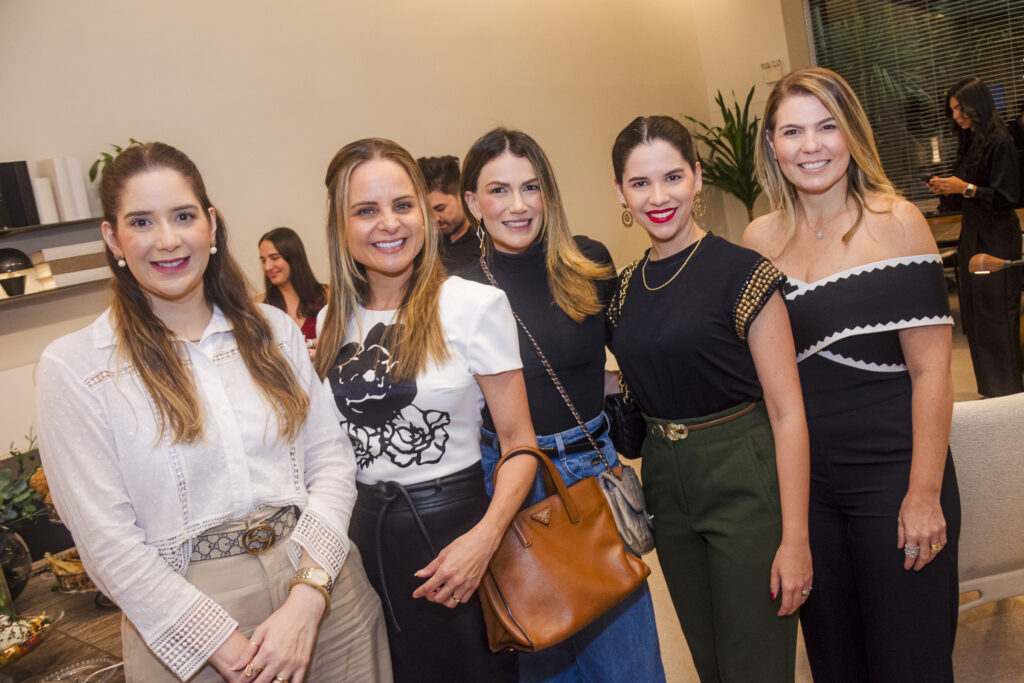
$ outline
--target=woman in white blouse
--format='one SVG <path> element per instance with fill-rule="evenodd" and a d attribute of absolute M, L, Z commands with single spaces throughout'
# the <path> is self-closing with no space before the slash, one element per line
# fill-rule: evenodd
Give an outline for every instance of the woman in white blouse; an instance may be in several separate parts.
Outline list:
<path fill-rule="evenodd" d="M 160 142 L 127 148 L 105 171 L 100 186 L 108 260 L 115 275 L 112 306 L 90 326 L 54 342 L 44 352 L 37 369 L 38 418 L 42 458 L 56 506 L 73 535 L 90 576 L 121 608 L 125 667 L 128 681 L 227 680 L 261 683 L 290 681 L 391 680 L 381 609 L 346 532 L 354 499 L 354 459 L 325 392 L 308 360 L 300 331 L 282 311 L 248 302 L 244 277 L 229 255 L 224 222 L 210 202 L 197 168 L 182 152 Z"/>
<path fill-rule="evenodd" d="M 389 140 L 365 139 L 343 146 L 329 165 L 326 180 L 330 200 L 327 230 L 331 276 L 328 304 L 321 312 L 317 370 L 329 388 L 356 453 L 358 494 L 350 532 L 362 551 L 369 578 L 384 600 L 395 681 L 515 681 L 515 662 L 510 653 L 489 653 L 481 610 L 473 594 L 503 534 L 530 487 L 537 466 L 533 457 L 513 457 L 499 472 L 492 501 L 484 489 L 479 433 L 485 399 L 503 445 L 536 447 L 521 367 L 515 323 L 506 296 L 497 289 L 446 275 L 438 255 L 439 233 L 428 205 L 422 172 L 406 150 Z"/>

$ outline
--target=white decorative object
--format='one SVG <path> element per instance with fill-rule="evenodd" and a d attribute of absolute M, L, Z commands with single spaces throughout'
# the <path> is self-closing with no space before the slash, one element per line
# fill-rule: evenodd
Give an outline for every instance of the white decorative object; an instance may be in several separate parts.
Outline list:
<path fill-rule="evenodd" d="M 32 179 L 33 191 L 40 224 L 45 224 L 56 223 L 60 221 L 60 217 L 54 195 L 51 179 L 44 177 Z"/>

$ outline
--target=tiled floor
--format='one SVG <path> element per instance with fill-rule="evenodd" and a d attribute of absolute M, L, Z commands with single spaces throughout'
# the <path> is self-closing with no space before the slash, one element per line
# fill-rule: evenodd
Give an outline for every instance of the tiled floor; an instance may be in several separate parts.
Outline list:
<path fill-rule="evenodd" d="M 1024 596 L 978 607 L 961 615 L 954 654 L 955 675 L 958 683 L 1024 683 Z M 653 553 L 645 557 L 652 566 L 651 583 L 666 675 L 669 683 L 695 683 L 699 681 L 672 606 L 656 557 Z M 955 297 L 950 298 L 956 324 L 953 337 L 952 370 L 955 402 L 979 399 L 966 339 L 963 334 Z M 802 640 L 798 644 L 796 681 L 800 683 L 812 681 Z M 913 672 L 907 671 L 906 681 L 915 681 Z"/>

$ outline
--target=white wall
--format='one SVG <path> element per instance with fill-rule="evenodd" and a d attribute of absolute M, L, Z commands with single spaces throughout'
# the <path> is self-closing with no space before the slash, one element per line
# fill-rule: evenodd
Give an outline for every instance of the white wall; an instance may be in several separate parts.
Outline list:
<path fill-rule="evenodd" d="M 698 36 L 707 91 L 705 103 L 710 113 L 709 120 L 692 115 L 710 125 L 721 125 L 723 120 L 714 98 L 720 90 L 728 107 L 736 100 L 741 104 L 752 86 L 757 86 L 750 108 L 751 118 L 762 115 L 764 104 L 774 82 L 765 82 L 761 67 L 762 63 L 781 60 L 781 74 L 791 69 L 782 4 L 778 0 L 714 0 L 714 2 L 693 2 L 694 19 L 699 27 Z M 738 242 L 748 221 L 746 208 L 737 198 L 714 189 L 710 218 L 725 236 Z M 754 216 L 768 212 L 768 203 L 762 195 L 755 206 Z"/>
<path fill-rule="evenodd" d="M 0 91 L 3 95 L 0 161 L 77 155 L 85 167 L 112 143 L 124 144 L 128 137 L 169 142 L 189 153 L 202 171 L 211 197 L 228 220 L 234 252 L 254 282 L 260 282 L 255 241 L 261 233 L 280 224 L 294 227 L 306 241 L 314 269 L 326 280 L 324 170 L 333 153 L 344 143 L 366 135 L 392 137 L 416 155 L 463 154 L 475 138 L 501 123 L 533 134 L 551 157 L 574 231 L 605 241 L 621 265 L 638 256 L 646 245 L 642 230 L 624 231 L 611 184 L 610 146 L 616 133 L 636 114 L 689 114 L 707 121 L 714 89 L 746 91 L 767 55 L 786 55 L 779 0 L 697 2 L 693 0 L 561 0 L 521 0 L 511 5 L 464 0 L 351 2 L 232 0 L 141 3 L 128 0 L 0 0 Z M 3 400 L 32 403 L 26 368 L 52 338 L 84 324 L 104 307 L 104 294 L 94 291 L 64 300 L 0 309 L 0 380 L 14 381 Z M 19 438 L 26 430 L 23 412 L 4 410 L 0 412 L 0 444 Z M 727 218 L 710 215 L 705 222 L 726 235 L 738 232 L 718 226 Z"/>

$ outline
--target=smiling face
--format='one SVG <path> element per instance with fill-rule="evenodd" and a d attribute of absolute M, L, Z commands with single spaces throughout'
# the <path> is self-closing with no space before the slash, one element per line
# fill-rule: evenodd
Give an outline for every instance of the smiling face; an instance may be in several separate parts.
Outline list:
<path fill-rule="evenodd" d="M 414 183 L 405 169 L 396 162 L 386 159 L 375 158 L 364 162 L 353 170 L 350 177 L 346 215 L 346 232 L 348 249 L 353 259 L 364 267 L 371 288 L 387 280 L 399 279 L 403 285 L 413 273 L 414 259 L 424 246 L 424 218 L 417 199 Z"/>
<path fill-rule="evenodd" d="M 666 140 L 656 139 L 648 143 L 641 143 L 629 152 L 623 167 L 622 182 L 615 185 L 620 201 L 624 203 L 638 223 L 647 231 L 658 258 L 665 258 L 683 249 L 693 240 L 695 224 L 692 220 L 692 207 L 695 194 L 703 187 L 699 163 L 693 169 L 678 149 Z"/>
<path fill-rule="evenodd" d="M 830 191 L 846 193 L 847 175 L 851 157 L 845 138 L 834 117 L 815 96 L 807 94 L 790 95 L 782 100 L 776 111 L 774 133 L 770 142 L 782 173 L 795 187 L 799 194 L 824 194 Z"/>
<path fill-rule="evenodd" d="M 105 220 L 102 225 L 102 231 L 108 246 L 115 255 L 122 255 L 129 269 L 141 288 L 149 297 L 154 313 L 163 319 L 163 313 L 173 306 L 205 306 L 203 291 L 203 276 L 210 258 L 210 249 L 216 229 L 215 213 L 211 206 L 208 214 L 204 212 L 196 195 L 186 178 L 175 170 L 163 168 L 136 174 L 126 182 L 119 198 L 115 227 Z"/>
<path fill-rule="evenodd" d="M 950 97 L 948 104 L 955 122 L 964 130 L 970 130 L 973 125 L 971 120 L 963 110 L 962 106 L 956 97 Z"/>
<path fill-rule="evenodd" d="M 261 267 L 265 275 L 272 284 L 279 287 L 290 281 L 290 267 L 288 263 L 278 251 L 277 247 L 269 240 L 263 240 L 259 245 L 259 250 Z"/>
<path fill-rule="evenodd" d="M 465 196 L 467 205 L 477 221 L 482 220 L 495 248 L 506 253 L 519 253 L 531 246 L 541 232 L 544 216 L 544 202 L 537 173 L 529 160 L 506 151 L 484 165 L 479 174 L 475 191 L 467 191 Z"/>
<path fill-rule="evenodd" d="M 434 212 L 440 232 L 450 240 L 456 239 L 464 234 L 468 228 L 468 222 L 460 202 L 457 197 L 439 190 L 435 190 L 428 193 L 428 204 Z"/>

